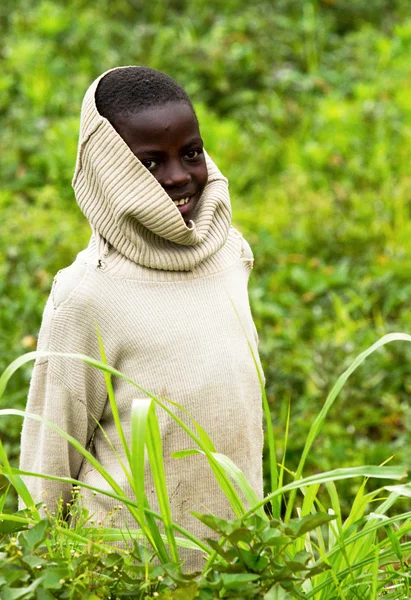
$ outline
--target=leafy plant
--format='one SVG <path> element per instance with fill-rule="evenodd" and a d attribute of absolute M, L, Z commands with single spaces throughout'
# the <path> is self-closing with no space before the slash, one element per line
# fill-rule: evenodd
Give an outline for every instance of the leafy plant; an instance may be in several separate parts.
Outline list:
<path fill-rule="evenodd" d="M 406 471 L 401 467 L 366 467 L 344 468 L 302 478 L 304 463 L 331 407 L 347 379 L 367 358 L 384 345 L 397 340 L 411 341 L 407 334 L 392 334 L 381 339 L 360 355 L 339 379 L 312 425 L 294 481 L 285 485 L 274 484 L 270 495 L 259 501 L 241 472 L 230 460 L 217 452 L 205 431 L 188 415 L 197 433 L 193 433 L 184 421 L 174 414 L 166 399 L 157 397 L 106 364 L 103 345 L 100 338 L 102 362 L 80 355 L 66 354 L 104 371 L 112 411 L 129 465 L 122 464 L 137 499 L 130 499 L 91 454 L 73 438 L 40 416 L 26 413 L 26 417 L 41 420 L 56 430 L 101 473 L 113 491 L 98 490 L 80 481 L 34 473 L 24 473 L 11 466 L 0 442 L 3 477 L 17 490 L 28 508 L 21 514 L 0 514 L 3 532 L 10 535 L 23 528 L 33 527 L 6 541 L 2 560 L 13 565 L 12 574 L 0 581 L 7 593 L 25 596 L 43 589 L 50 593 L 61 592 L 65 598 L 64 583 L 68 577 L 72 591 L 79 587 L 70 582 L 89 578 L 90 561 L 96 560 L 104 582 L 98 578 L 96 585 L 117 591 L 111 581 L 112 575 L 104 571 L 106 542 L 129 540 L 134 550 L 108 554 L 109 565 L 125 574 L 121 584 L 126 591 L 129 584 L 142 591 L 167 581 L 152 593 L 178 598 L 180 593 L 200 598 L 259 597 L 266 599 L 286 597 L 327 599 L 340 592 L 346 598 L 354 598 L 373 589 L 376 595 L 391 586 L 409 592 L 406 559 L 411 547 L 405 538 L 411 529 L 411 513 L 387 516 L 399 498 L 411 495 L 409 485 L 390 486 L 390 495 L 381 502 L 382 489 L 365 494 L 365 483 L 360 487 L 347 519 L 343 518 L 335 482 L 356 476 L 391 479 L 403 479 Z M 169 508 L 157 418 L 154 406 L 166 411 L 191 437 L 199 449 L 177 452 L 176 459 L 200 451 L 208 461 L 237 518 L 233 521 L 225 521 L 209 515 L 195 515 L 221 538 L 207 538 L 207 545 L 173 522 Z M 83 486 L 116 499 L 130 511 L 139 529 L 129 531 L 90 527 L 85 513 L 73 519 L 74 526 L 42 519 L 20 475 L 30 475 L 71 482 L 79 492 Z M 146 394 L 147 401 L 135 402 L 132 411 L 131 446 L 124 437 L 111 384 L 110 375 L 122 377 Z M 180 547 L 203 552 L 208 558 L 199 580 L 181 573 Z M 151 510 L 144 492 L 144 449 L 146 445 L 160 506 L 160 515 Z M 61 544 L 62 538 L 80 546 L 85 557 L 89 549 L 98 549 L 97 555 L 70 564 Z M 0 396 L 14 372 L 28 361 L 46 353 L 33 352 L 22 356 L 9 366 L 0 378 Z M 267 515 L 261 508 L 277 511 L 283 501 L 287 506 L 284 520 Z M 297 490 L 305 497 L 297 518 L 291 518 Z M 320 484 L 325 484 L 331 505 L 327 512 L 319 495 Z M 28 554 L 41 547 L 43 563 L 29 563 Z M 285 460 L 272 482 L 284 481 Z M 33 568 L 38 566 L 50 568 L 51 575 L 40 576 Z M 3 409 L 0 415 L 25 415 L 21 410 Z M 369 504 L 380 501 L 374 513 L 367 516 Z M 246 509 L 237 490 L 247 498 L 252 508 Z M 156 521 L 163 522 L 165 533 L 160 532 Z M 2 497 L 1 510 L 4 510 L 7 490 Z M 159 561 L 160 573 L 153 564 L 153 557 Z M 130 564 L 137 559 L 138 570 Z M 275 444 L 272 438 L 271 451 L 275 451 Z M 55 545 L 51 546 L 50 535 Z"/>

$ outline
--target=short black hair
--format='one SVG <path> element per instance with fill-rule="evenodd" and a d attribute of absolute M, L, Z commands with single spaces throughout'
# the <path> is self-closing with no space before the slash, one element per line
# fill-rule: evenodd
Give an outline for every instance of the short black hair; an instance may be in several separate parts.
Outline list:
<path fill-rule="evenodd" d="M 136 66 L 131 66 L 113 70 L 108 73 L 100 80 L 95 93 L 95 101 L 98 112 L 113 124 L 120 117 L 133 115 L 140 111 L 172 102 L 183 103 L 189 105 L 195 113 L 191 100 L 185 90 L 173 79 L 164 73 L 148 67 Z"/>

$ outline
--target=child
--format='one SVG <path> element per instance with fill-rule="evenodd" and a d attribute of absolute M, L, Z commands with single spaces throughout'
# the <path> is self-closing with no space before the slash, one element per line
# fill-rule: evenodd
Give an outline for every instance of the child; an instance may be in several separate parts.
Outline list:
<path fill-rule="evenodd" d="M 245 333 L 257 355 L 257 339 L 248 301 L 247 284 L 253 258 L 248 245 L 230 224 L 231 213 L 227 182 L 204 151 L 195 111 L 185 91 L 167 75 L 146 67 L 121 67 L 104 73 L 90 86 L 83 101 L 77 163 L 73 183 L 77 202 L 90 222 L 93 233 L 88 248 L 79 253 L 74 263 L 57 274 L 45 309 L 38 344 L 38 350 L 80 353 L 100 359 L 96 328 L 100 330 L 108 363 L 154 394 L 164 396 L 182 405 L 209 434 L 219 452 L 227 455 L 242 470 L 258 495 L 262 496 L 262 418 L 259 382 Z M 103 431 L 124 460 L 102 372 L 77 360 L 50 356 L 36 361 L 31 382 L 27 410 L 42 415 L 78 439 L 132 498 L 133 492 Z M 201 538 L 211 533 L 190 512 L 211 513 L 226 519 L 234 516 L 204 457 L 199 455 L 176 460 L 170 456 L 173 451 L 194 448 L 194 442 L 165 412 L 158 408 L 169 497 L 174 521 Z M 69 477 L 104 490 L 110 488 L 96 470 L 75 449 L 50 428 L 35 420 L 25 419 L 22 435 L 21 466 L 22 470 Z M 113 510 L 118 501 L 82 488 L 83 501 L 94 521 L 104 521 L 108 514 L 114 514 L 114 526 L 136 528 L 126 510 Z M 54 510 L 61 495 L 65 504 L 71 500 L 71 485 L 29 476 L 25 480 L 34 498 Z M 114 392 L 126 438 L 130 440 L 130 412 L 133 399 L 145 396 L 122 378 L 113 377 Z M 157 508 L 153 483 L 147 467 L 146 491 L 151 507 Z M 230 297 L 238 310 L 241 325 L 231 303 Z"/>

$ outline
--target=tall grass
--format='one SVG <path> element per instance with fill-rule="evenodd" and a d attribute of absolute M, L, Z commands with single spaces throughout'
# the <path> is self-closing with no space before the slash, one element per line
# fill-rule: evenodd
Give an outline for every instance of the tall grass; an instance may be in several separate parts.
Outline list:
<path fill-rule="evenodd" d="M 371 355 L 386 344 L 402 341 L 411 342 L 411 335 L 395 333 L 383 337 L 357 357 L 350 366 L 338 379 L 310 428 L 296 473 L 287 472 L 284 456 L 278 468 L 270 412 L 265 410 L 267 421 L 267 441 L 270 457 L 272 489 L 264 499 L 259 499 L 241 471 L 228 457 L 220 454 L 203 428 L 177 403 L 151 393 L 106 363 L 104 348 L 100 338 L 101 362 L 80 354 L 32 352 L 19 357 L 0 376 L 0 399 L 4 393 L 9 380 L 20 367 L 37 358 L 54 355 L 82 361 L 104 372 L 111 408 L 126 460 L 121 464 L 135 496 L 130 499 L 113 478 L 77 440 L 43 417 L 15 409 L 0 409 L 0 417 L 15 416 L 38 420 L 55 430 L 83 456 L 103 476 L 111 491 L 98 489 L 83 482 L 45 474 L 24 472 L 12 466 L 0 441 L 1 473 L 18 494 L 28 509 L 25 513 L 8 514 L 4 512 L 4 493 L 0 508 L 0 521 L 33 526 L 42 519 L 22 477 L 27 476 L 72 483 L 118 500 L 128 510 L 137 527 L 131 531 L 89 527 L 87 534 L 60 526 L 59 535 L 70 537 L 87 546 L 92 538 L 104 549 L 106 543 L 130 537 L 145 543 L 157 556 L 160 564 L 174 563 L 178 571 L 182 565 L 180 548 L 202 553 L 207 559 L 203 572 L 205 578 L 217 568 L 239 575 L 245 572 L 253 573 L 262 581 L 274 563 L 261 570 L 241 562 L 239 558 L 246 547 L 255 550 L 255 541 L 245 541 L 238 557 L 226 549 L 233 544 L 232 532 L 235 528 L 250 527 L 251 519 L 261 528 L 283 527 L 284 535 L 292 535 L 293 542 L 285 544 L 280 553 L 285 565 L 294 565 L 296 585 L 291 588 L 279 576 L 271 589 L 281 589 L 290 596 L 263 596 L 269 598 L 301 597 L 322 600 L 333 598 L 410 598 L 410 589 L 407 557 L 411 551 L 411 511 L 396 515 L 395 507 L 398 498 L 411 497 L 411 486 L 405 479 L 407 470 L 400 466 L 359 466 L 334 470 L 304 477 L 304 467 L 315 440 L 320 433 L 327 415 L 349 377 Z M 221 489 L 231 505 L 236 525 L 224 531 L 218 544 L 205 543 L 173 521 L 167 491 L 157 411 L 165 411 L 193 440 L 193 449 L 174 453 L 175 458 L 181 460 L 192 453 L 200 453 L 208 463 Z M 134 400 L 132 407 L 130 440 L 125 440 L 110 379 L 113 375 L 124 379 L 146 396 L 145 400 Z M 337 482 L 358 477 L 363 478 L 347 517 L 343 517 Z M 145 492 L 145 452 L 152 472 L 159 509 L 159 513 L 152 511 Z M 367 494 L 366 485 L 368 478 L 387 480 L 403 480 L 400 484 L 382 487 Z M 173 412 L 174 407 L 180 409 L 194 426 L 194 430 Z M 260 382 L 263 399 L 266 404 L 262 375 L 250 344 Z M 198 517 L 218 532 L 218 524 L 213 518 Z M 298 562 L 303 552 L 309 552 L 309 563 Z M 317 513 L 331 515 L 329 519 L 312 520 Z M 266 547 L 261 545 L 260 556 L 268 556 Z M 283 486 L 285 472 L 293 480 Z M 302 525 L 311 516 L 310 527 Z"/>

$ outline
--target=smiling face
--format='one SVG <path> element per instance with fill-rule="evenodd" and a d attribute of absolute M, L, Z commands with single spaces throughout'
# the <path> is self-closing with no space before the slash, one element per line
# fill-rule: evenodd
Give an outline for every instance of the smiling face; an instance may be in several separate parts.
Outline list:
<path fill-rule="evenodd" d="M 207 182 L 208 175 L 203 148 L 203 142 L 201 137 L 197 120 L 192 108 L 188 104 L 172 102 L 165 105 L 143 110 L 129 116 L 118 117 L 114 124 L 115 128 L 134 154 L 146 168 L 150 171 L 177 206 L 186 223 L 192 218 L 193 213 Z"/>

